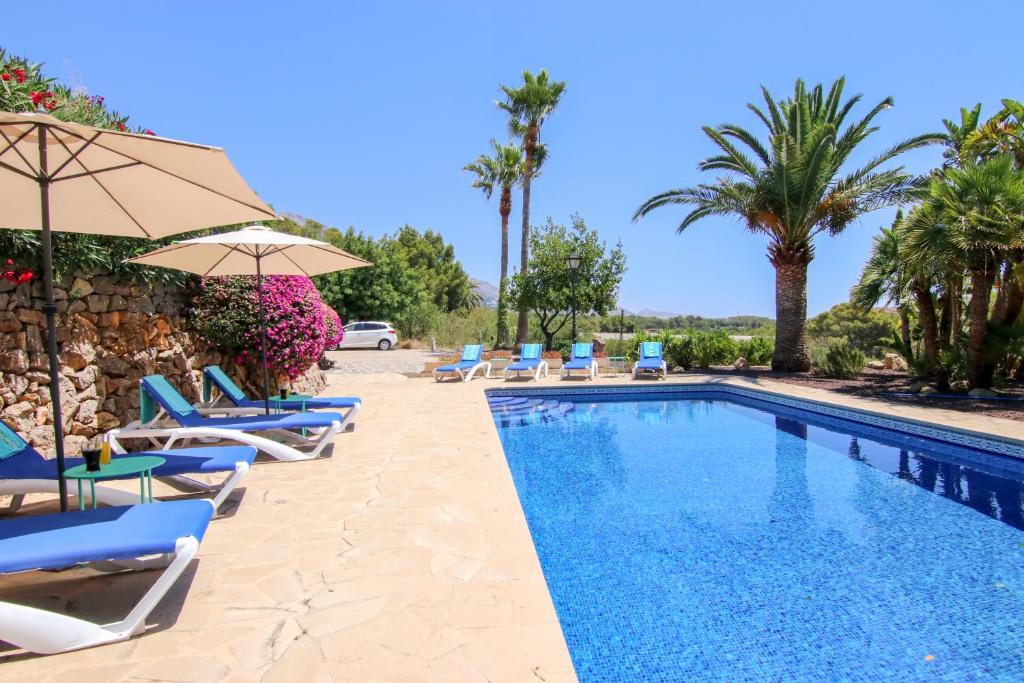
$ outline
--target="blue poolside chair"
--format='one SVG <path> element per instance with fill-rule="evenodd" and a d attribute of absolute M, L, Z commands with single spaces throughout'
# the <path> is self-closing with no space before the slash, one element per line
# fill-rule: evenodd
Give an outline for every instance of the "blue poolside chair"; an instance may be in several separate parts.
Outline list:
<path fill-rule="evenodd" d="M 265 407 L 263 400 L 252 400 L 231 379 L 219 366 L 206 366 L 203 371 L 203 402 L 200 407 L 213 409 L 221 397 L 225 398 L 237 408 L 250 409 L 253 414 L 264 411 Z M 357 397 L 326 397 L 320 398 L 298 394 L 294 394 L 284 401 L 272 399 L 271 404 L 274 408 L 285 411 L 303 412 L 318 409 L 330 409 L 344 411 L 341 427 L 343 431 L 350 425 L 361 408 L 361 399 Z"/>
<path fill-rule="evenodd" d="M 657 379 L 659 372 L 662 378 L 667 377 L 667 365 L 663 358 L 663 346 L 661 342 L 641 342 L 639 350 L 639 357 L 633 368 L 633 379 L 637 378 L 640 372 L 654 372 Z"/>
<path fill-rule="evenodd" d="M 208 500 L 183 500 L 163 503 L 101 508 L 69 513 L 17 516 L 0 521 L 0 574 L 61 569 L 80 564 L 102 571 L 117 571 L 162 568 L 166 569 L 124 619 L 115 623 L 100 625 L 61 613 L 0 601 L 0 639 L 34 653 L 51 654 L 125 640 L 145 630 L 145 620 L 190 563 L 197 551 L 213 513 L 213 508 Z"/>
<path fill-rule="evenodd" d="M 433 375 L 436 381 L 440 382 L 448 377 L 457 376 L 464 382 L 472 380 L 479 368 L 485 368 L 485 377 L 490 378 L 491 362 L 481 360 L 483 349 L 482 345 L 476 345 L 465 345 L 460 361 L 456 363 L 434 368 Z"/>
<path fill-rule="evenodd" d="M 180 449 L 170 449 L 129 455 L 157 455 L 165 459 L 165 464 L 153 469 L 153 476 L 181 490 L 207 492 L 217 492 L 212 500 L 214 508 L 219 508 L 249 470 L 256 456 L 256 450 L 248 445 Z M 12 495 L 13 499 L 6 512 L 16 512 L 27 493 L 58 493 L 58 486 L 55 462 L 47 459 L 0 421 L 0 495 Z M 122 505 L 139 501 L 137 494 L 98 485 L 96 489 L 96 500 L 107 505 Z M 228 473 L 228 477 L 218 486 L 211 486 L 187 477 L 188 474 L 214 474 Z M 83 458 L 65 457 L 65 467 L 69 469 L 83 463 Z M 125 449 L 113 438 L 114 459 L 123 456 Z M 133 478 L 138 475 L 131 475 L 123 478 Z"/>
<path fill-rule="evenodd" d="M 570 377 L 573 370 L 586 370 L 588 379 L 596 379 L 598 370 L 597 362 L 593 356 L 593 345 L 590 343 L 576 343 L 572 345 L 572 358 L 562 366 L 562 378 Z"/>
<path fill-rule="evenodd" d="M 194 439 L 207 439 L 233 441 L 248 445 L 278 460 L 306 460 L 316 458 L 340 430 L 343 416 L 334 412 L 286 413 L 266 415 L 253 415 L 250 408 L 195 408 L 161 375 L 151 375 L 140 379 L 140 419 L 124 427 L 111 432 L 115 438 L 143 438 L 160 447 L 169 448 L 178 441 L 188 442 Z M 269 432 L 276 440 L 255 434 L 255 432 Z M 307 431 L 312 433 L 312 438 L 305 435 Z M 301 452 L 297 447 L 310 449 Z"/>
<path fill-rule="evenodd" d="M 514 372 L 517 379 L 521 372 L 531 372 L 534 381 L 539 380 L 542 371 L 545 378 L 548 374 L 548 363 L 541 358 L 542 354 L 542 344 L 529 343 L 521 346 L 520 360 L 515 363 L 509 365 L 505 368 L 504 375 L 504 380 L 507 381 L 510 376 L 509 372 Z"/>

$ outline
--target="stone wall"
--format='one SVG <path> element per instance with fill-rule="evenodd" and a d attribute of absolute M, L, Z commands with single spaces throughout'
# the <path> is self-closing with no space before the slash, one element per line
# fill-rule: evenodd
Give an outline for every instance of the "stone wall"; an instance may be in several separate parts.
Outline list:
<path fill-rule="evenodd" d="M 254 396 L 261 381 L 256 370 L 239 367 L 204 345 L 190 329 L 186 315 L 186 298 L 180 289 L 134 283 L 103 275 L 79 275 L 59 284 L 54 293 L 58 306 L 57 333 L 61 372 L 60 385 L 67 453 L 78 453 L 87 438 L 137 419 L 139 408 L 138 379 L 147 374 L 163 374 L 191 401 L 200 396 L 201 368 L 218 363 Z M 0 418 L 44 453 L 52 448 L 53 436 L 48 367 L 45 343 L 45 320 L 42 312 L 43 290 L 41 281 L 16 285 L 0 279 Z M 292 385 L 295 390 L 317 394 L 324 386 L 323 373 L 315 367 Z"/>

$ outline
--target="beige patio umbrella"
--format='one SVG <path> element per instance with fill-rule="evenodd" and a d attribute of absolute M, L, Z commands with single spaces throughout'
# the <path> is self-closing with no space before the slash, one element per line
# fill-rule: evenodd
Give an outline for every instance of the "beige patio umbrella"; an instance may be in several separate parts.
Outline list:
<path fill-rule="evenodd" d="M 328 243 L 299 236 L 275 231 L 263 225 L 252 225 L 235 231 L 182 240 L 127 261 L 135 264 L 176 269 L 204 276 L 256 275 L 261 336 L 261 354 L 265 412 L 269 414 L 269 373 L 266 355 L 266 331 L 262 282 L 263 275 L 299 275 L 310 276 L 343 270 L 372 266 L 370 262 L 348 253 Z"/>
<path fill-rule="evenodd" d="M 275 212 L 254 194 L 221 149 L 153 136 L 129 134 L 64 122 L 46 114 L 0 112 L 0 228 L 41 230 L 46 321 L 59 489 L 62 511 L 67 509 L 55 322 L 56 308 L 53 295 L 53 260 L 51 231 L 148 238 L 152 239 L 202 228 L 275 218 Z"/>

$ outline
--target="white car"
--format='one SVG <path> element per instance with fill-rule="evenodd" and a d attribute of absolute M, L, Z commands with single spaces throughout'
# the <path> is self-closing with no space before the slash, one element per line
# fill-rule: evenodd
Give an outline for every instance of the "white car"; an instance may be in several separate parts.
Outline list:
<path fill-rule="evenodd" d="M 393 324 L 386 322 L 352 322 L 344 326 L 344 335 L 337 348 L 341 349 L 356 348 L 376 348 L 383 351 L 389 350 L 397 344 L 397 336 Z"/>

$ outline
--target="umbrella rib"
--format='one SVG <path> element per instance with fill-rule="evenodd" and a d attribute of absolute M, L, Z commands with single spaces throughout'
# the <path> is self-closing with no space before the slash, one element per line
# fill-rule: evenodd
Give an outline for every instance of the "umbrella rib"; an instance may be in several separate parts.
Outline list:
<path fill-rule="evenodd" d="M 286 253 L 286 249 L 282 249 L 275 253 L 281 253 L 283 256 L 285 258 L 292 263 L 307 277 L 311 277 L 310 273 L 300 265 Z"/>
<path fill-rule="evenodd" d="M 57 182 L 85 177 L 98 175 L 104 173 L 142 165 L 141 162 L 134 161 L 97 170 L 88 170 L 59 178 L 53 179 L 53 182 Z"/>
<path fill-rule="evenodd" d="M 234 247 L 228 244 L 228 249 L 226 253 L 221 257 L 209 268 L 206 271 L 207 274 L 211 273 L 225 260 L 230 256 L 232 252 L 236 251 Z"/>
<path fill-rule="evenodd" d="M 38 182 L 39 178 L 23 170 L 17 168 L 5 162 L 0 161 L 0 166 L 25 177 L 30 179 L 30 180 Z"/>
<path fill-rule="evenodd" d="M 355 260 L 362 262 L 368 266 L 373 266 L 372 262 L 370 262 L 357 256 L 344 252 L 347 256 Z M 314 248 L 324 251 L 333 255 L 338 256 L 335 252 L 320 245 L 308 245 Z"/>
<path fill-rule="evenodd" d="M 8 147 L 1 151 L 0 152 L 0 157 L 8 151 L 12 148 L 15 152 L 29 168 L 32 168 L 32 164 L 21 152 L 17 145 L 32 132 L 33 128 L 30 127 L 12 142 L 6 133 L 0 130 L 0 134 L 8 143 Z"/>
<path fill-rule="evenodd" d="M 86 142 L 79 149 L 73 152 L 63 140 L 55 136 L 59 144 L 68 152 L 69 157 L 49 175 L 51 182 L 57 180 L 56 176 L 70 164 L 77 160 L 78 156 L 94 142 L 98 137 L 102 133 L 98 132 L 87 140 L 80 138 Z M 86 169 L 85 165 L 79 162 L 82 167 Z"/>
<path fill-rule="evenodd" d="M 152 239 L 153 237 L 135 218 L 127 209 L 100 181 L 95 175 L 89 175 L 85 177 L 91 178 L 103 191 L 110 199 L 139 229 L 145 237 Z"/>

